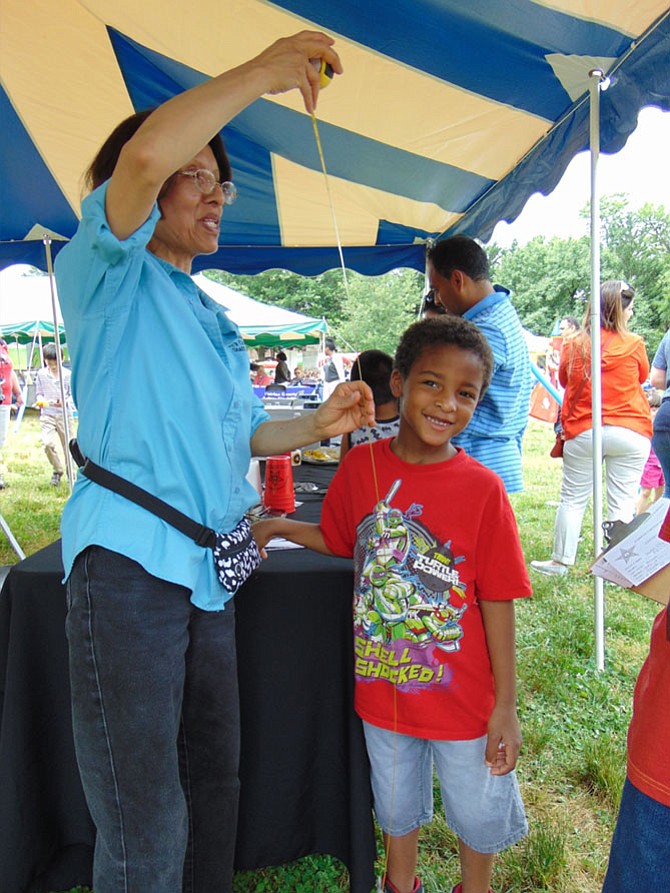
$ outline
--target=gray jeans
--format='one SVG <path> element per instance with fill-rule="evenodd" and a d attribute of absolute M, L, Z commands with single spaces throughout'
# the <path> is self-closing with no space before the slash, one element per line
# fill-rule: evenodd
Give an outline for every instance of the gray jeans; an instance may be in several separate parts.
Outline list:
<path fill-rule="evenodd" d="M 150 576 L 138 563 L 101 547 L 90 547 L 78 556 L 68 580 L 67 634 L 69 643 L 74 735 L 78 763 L 88 805 L 97 830 L 93 883 L 96 893 L 224 893 L 231 892 L 238 806 L 239 706 L 236 666 L 234 609 L 230 601 L 223 612 L 204 612 L 191 604 L 188 589 Z"/>

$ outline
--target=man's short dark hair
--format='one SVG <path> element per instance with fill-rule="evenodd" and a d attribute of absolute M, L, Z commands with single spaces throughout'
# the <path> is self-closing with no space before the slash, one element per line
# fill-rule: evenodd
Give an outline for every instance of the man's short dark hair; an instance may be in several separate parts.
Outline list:
<path fill-rule="evenodd" d="M 373 394 L 375 407 L 395 400 L 390 387 L 390 378 L 393 367 L 393 358 L 382 350 L 371 349 L 361 352 L 352 365 L 350 377 L 352 381 L 361 379 L 370 386 Z"/>
<path fill-rule="evenodd" d="M 42 352 L 43 358 L 45 360 L 57 360 L 57 349 L 55 343 L 51 343 L 44 345 Z"/>
<path fill-rule="evenodd" d="M 477 327 L 469 321 L 453 315 L 446 315 L 441 317 L 425 318 L 411 325 L 404 333 L 397 348 L 394 360 L 394 367 L 404 379 L 408 377 L 413 366 L 425 350 L 436 347 L 453 345 L 463 350 L 473 353 L 480 361 L 483 373 L 483 383 L 479 399 L 483 396 L 490 383 L 493 372 L 493 354 L 485 337 Z"/>
<path fill-rule="evenodd" d="M 474 239 L 461 235 L 458 235 L 436 242 L 428 246 L 425 254 L 437 273 L 446 278 L 450 277 L 454 270 L 460 270 L 475 281 L 489 280 L 490 276 L 488 257 L 485 251 Z"/>

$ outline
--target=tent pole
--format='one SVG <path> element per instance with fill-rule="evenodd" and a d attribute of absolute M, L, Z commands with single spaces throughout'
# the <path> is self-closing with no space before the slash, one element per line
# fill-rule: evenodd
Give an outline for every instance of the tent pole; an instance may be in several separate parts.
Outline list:
<path fill-rule="evenodd" d="M 63 420 L 65 439 L 65 465 L 69 489 L 71 494 L 74 483 L 74 472 L 69 447 L 71 435 L 69 427 L 63 372 L 60 337 L 56 301 L 55 280 L 53 270 L 51 250 L 51 238 L 46 234 L 42 239 L 45 247 L 47 270 L 49 278 L 54 326 L 54 339 L 56 347 L 56 354 L 59 376 L 61 399 L 61 408 Z"/>
<path fill-rule="evenodd" d="M 593 543 L 594 559 L 602 550 L 602 418 L 600 315 L 600 200 L 598 191 L 597 172 L 600 149 L 600 90 L 606 88 L 604 73 L 597 68 L 589 72 L 590 112 L 590 169 L 591 185 L 590 208 L 591 240 L 591 286 L 590 309 L 592 401 L 593 428 L 592 433 L 593 454 L 592 461 L 593 487 Z M 597 671 L 605 670 L 604 630 L 604 583 L 601 577 L 593 575 L 594 593 L 595 662 Z"/>

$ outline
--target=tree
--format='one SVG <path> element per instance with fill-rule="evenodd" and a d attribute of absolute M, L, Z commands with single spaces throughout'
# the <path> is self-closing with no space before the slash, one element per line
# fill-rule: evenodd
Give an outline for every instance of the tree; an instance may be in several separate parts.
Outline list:
<path fill-rule="evenodd" d="M 662 206 L 645 205 L 637 211 L 629 207 L 627 195 L 618 194 L 601 199 L 601 280 L 624 279 L 636 289 L 635 315 L 631 328 L 645 339 L 650 357 L 670 324 L 670 303 L 667 296 L 670 291 L 670 216 Z M 514 303 L 525 326 L 535 333 L 549 334 L 556 320 L 565 314 L 583 318 L 590 297 L 590 236 L 568 240 L 538 236 L 522 247 L 515 243 L 507 250 L 494 244 L 488 247 L 494 280 L 512 289 Z M 580 214 L 588 219 L 590 211 L 588 203 Z"/>
<path fill-rule="evenodd" d="M 253 276 L 237 276 L 221 271 L 207 271 L 208 276 L 255 299 L 319 318 L 325 318 L 340 350 L 357 351 L 374 348 L 393 353 L 403 331 L 416 317 L 424 285 L 424 276 L 413 270 L 396 270 L 380 276 L 368 277 L 348 270 L 346 289 L 341 269 L 335 269 L 311 278 L 280 270 L 267 271 Z"/>
<path fill-rule="evenodd" d="M 343 304 L 344 317 L 340 327 L 340 337 L 349 349 L 359 352 L 366 349 L 380 349 L 393 355 L 401 335 L 408 326 L 416 320 L 424 285 L 424 276 L 413 270 L 405 269 L 392 271 L 382 276 L 370 277 L 354 274 L 349 277 L 349 293 Z"/>
<path fill-rule="evenodd" d="M 589 289 L 590 276 L 589 243 L 586 237 L 567 240 L 537 236 L 522 247 L 516 242 L 508 249 L 501 249 L 497 246 L 489 246 L 489 254 L 492 259 L 492 279 L 511 289 L 514 304 L 525 327 L 537 334 L 549 335 L 556 320 L 564 315 L 583 316 Z"/>
<path fill-rule="evenodd" d="M 612 278 L 622 278 L 631 284 L 636 291 L 634 330 L 645 338 L 649 353 L 652 357 L 663 334 L 670 326 L 670 302 L 668 298 L 670 291 L 670 215 L 663 207 L 647 203 L 637 210 L 630 208 L 627 195 L 622 194 L 604 197 L 601 201 L 601 231 L 603 244 L 610 258 L 616 259 L 617 271 Z M 588 204 L 582 212 L 582 216 L 588 216 L 590 212 Z"/>
<path fill-rule="evenodd" d="M 331 270 L 315 277 L 304 277 L 286 270 L 268 270 L 252 276 L 239 276 L 217 270 L 209 270 L 206 274 L 213 279 L 250 297 L 268 304 L 277 305 L 314 318 L 325 318 L 331 326 L 339 326 L 342 316 L 342 305 L 345 295 L 341 270 Z"/>

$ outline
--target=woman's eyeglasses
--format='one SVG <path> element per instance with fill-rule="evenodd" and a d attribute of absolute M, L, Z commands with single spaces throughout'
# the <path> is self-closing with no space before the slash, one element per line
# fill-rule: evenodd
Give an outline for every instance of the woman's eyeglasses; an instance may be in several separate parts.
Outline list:
<path fill-rule="evenodd" d="M 178 171 L 178 174 L 185 176 L 190 177 L 197 189 L 205 196 L 211 195 L 218 184 L 221 188 L 225 205 L 232 205 L 235 201 L 237 197 L 237 189 L 235 185 L 232 181 L 219 181 L 212 172 L 206 169 L 199 169 L 192 171 Z"/>

